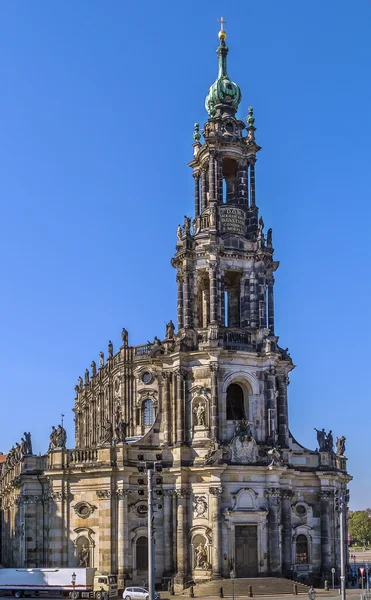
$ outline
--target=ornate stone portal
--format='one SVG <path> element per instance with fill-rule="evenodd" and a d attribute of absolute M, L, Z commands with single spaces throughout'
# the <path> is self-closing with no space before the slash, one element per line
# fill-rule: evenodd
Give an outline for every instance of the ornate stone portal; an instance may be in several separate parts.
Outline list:
<path fill-rule="evenodd" d="M 335 494 L 344 493 L 350 477 L 346 472 L 345 437 L 337 438 L 335 454 L 332 431 L 317 430 L 318 450 L 306 450 L 290 435 L 287 394 L 289 373 L 294 367 L 288 349 L 281 348 L 275 331 L 274 302 L 275 273 L 279 264 L 274 258 L 273 235 L 259 213 L 255 189 L 257 145 L 254 112 L 250 106 L 245 124 L 235 114 L 241 100 L 240 88 L 227 74 L 226 32 L 219 31 L 218 75 L 205 101 L 209 117 L 202 131 L 197 123 L 193 135 L 194 218 L 184 217 L 184 226 L 178 226 L 174 259 L 177 287 L 177 332 L 172 319 L 166 323 L 164 337 L 131 346 L 127 329 L 121 329 L 121 346 L 115 353 L 112 341 L 107 344 L 107 361 L 102 351 L 78 382 L 75 388 L 75 447 L 67 449 L 64 429 L 53 427 L 49 440 L 45 431 L 45 456 L 33 456 L 30 432 L 10 450 L 1 471 L 1 554 L 3 567 L 95 567 L 102 572 L 118 574 L 119 587 L 142 584 L 148 578 L 147 539 L 148 496 L 143 462 L 162 462 L 163 470 L 154 475 L 156 584 L 166 585 L 171 580 L 179 592 L 187 582 L 228 577 L 233 568 L 238 577 L 273 575 L 327 579 L 331 568 L 339 569 L 339 517 L 334 508 Z"/>

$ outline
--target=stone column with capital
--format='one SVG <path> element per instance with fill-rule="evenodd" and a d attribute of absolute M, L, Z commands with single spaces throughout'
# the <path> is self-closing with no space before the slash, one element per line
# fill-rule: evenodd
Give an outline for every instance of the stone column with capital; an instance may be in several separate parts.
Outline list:
<path fill-rule="evenodd" d="M 209 202 L 215 202 L 216 200 L 215 183 L 215 171 L 216 163 L 215 150 L 211 151 L 210 150 L 209 167 Z"/>
<path fill-rule="evenodd" d="M 205 168 L 202 169 L 201 180 L 201 212 L 203 212 L 207 207 L 207 173 Z"/>
<path fill-rule="evenodd" d="M 238 204 L 245 206 L 248 206 L 248 166 L 246 160 L 241 160 L 239 164 L 238 171 Z"/>
<path fill-rule="evenodd" d="M 174 571 L 173 550 L 172 544 L 173 534 L 173 508 L 172 501 L 175 493 L 173 490 L 163 489 L 163 496 L 164 508 L 163 515 L 164 555 L 164 571 L 163 576 L 168 577 L 172 576 Z"/>
<path fill-rule="evenodd" d="M 265 374 L 265 393 L 267 410 L 266 429 L 267 434 L 266 437 L 267 441 L 273 445 L 276 443 L 277 439 L 276 407 L 276 372 L 274 367 L 270 367 L 270 368 Z"/>
<path fill-rule="evenodd" d="M 209 488 L 210 498 L 210 506 L 212 529 L 212 578 L 221 578 L 221 522 L 220 499 L 222 495 L 222 487 L 218 486 Z"/>
<path fill-rule="evenodd" d="M 322 490 L 319 494 L 321 517 L 321 564 L 322 574 L 325 578 L 330 576 L 330 571 L 333 566 L 332 561 L 333 560 L 331 527 L 332 521 L 332 516 L 334 500 L 334 494 L 333 490 Z"/>
<path fill-rule="evenodd" d="M 292 515 L 291 502 L 293 495 L 292 490 L 286 489 L 282 491 L 281 515 L 282 531 L 282 575 L 286 577 L 291 577 L 293 571 L 292 548 L 292 521 L 291 517 Z"/>
<path fill-rule="evenodd" d="M 251 271 L 250 279 L 249 284 L 250 282 L 250 290 L 249 294 L 250 302 L 250 322 L 251 328 L 257 328 L 259 324 L 258 311 L 258 302 L 257 285 L 257 281 L 255 273 Z"/>
<path fill-rule="evenodd" d="M 256 159 L 257 158 L 253 157 L 250 160 L 250 203 L 251 207 L 256 205 L 255 190 L 255 163 Z"/>
<path fill-rule="evenodd" d="M 210 419 L 210 435 L 211 439 L 219 439 L 218 422 L 218 370 L 219 366 L 217 362 L 211 362 L 209 366 L 210 366 L 211 376 L 211 396 Z"/>
<path fill-rule="evenodd" d="M 271 278 L 273 279 L 268 281 L 267 289 L 268 299 L 268 327 L 273 335 L 274 333 L 274 291 L 273 293 L 274 287 L 274 278 Z"/>
<path fill-rule="evenodd" d="M 178 273 L 176 278 L 177 284 L 177 299 L 178 305 L 177 303 L 178 325 L 178 330 L 183 329 L 184 325 L 184 310 L 183 287 L 183 276 L 179 273 Z"/>
<path fill-rule="evenodd" d="M 117 490 L 118 506 L 117 533 L 117 561 L 118 583 L 118 588 L 120 589 L 125 587 L 125 582 L 128 577 L 130 569 L 129 560 L 129 550 L 130 546 L 128 516 L 128 496 L 133 492 L 129 489 L 125 488 L 121 488 Z"/>
<path fill-rule="evenodd" d="M 188 501 L 190 494 L 189 490 L 184 488 L 176 489 L 177 503 L 177 571 L 175 579 L 175 583 L 178 587 L 176 591 L 183 591 L 183 585 L 187 579 L 189 568 L 188 545 L 187 539 L 189 527 L 188 520 Z"/>
<path fill-rule="evenodd" d="M 278 390 L 278 401 L 277 405 L 278 413 L 277 419 L 278 423 L 278 433 L 279 445 L 283 448 L 288 448 L 289 444 L 288 412 L 287 388 L 288 380 L 287 374 L 280 374 L 277 376 Z"/>
<path fill-rule="evenodd" d="M 188 270 L 185 270 L 184 275 L 183 291 L 184 313 L 184 327 L 189 329 L 192 325 L 192 318 L 191 303 L 190 274 Z"/>
<path fill-rule="evenodd" d="M 218 154 L 216 160 L 216 191 L 218 205 L 223 203 L 223 158 L 222 156 Z"/>
<path fill-rule="evenodd" d="M 266 284 L 265 275 L 262 271 L 258 275 L 258 296 L 259 318 L 259 328 L 266 328 L 267 324 L 266 313 Z"/>
<path fill-rule="evenodd" d="M 265 495 L 268 500 L 268 507 L 269 511 L 268 518 L 268 549 L 269 547 L 268 556 L 268 571 L 270 575 L 277 576 L 281 576 L 281 557 L 280 548 L 281 544 L 280 527 L 281 523 L 280 512 L 280 500 L 281 492 L 279 488 L 270 488 L 265 491 Z"/>
<path fill-rule="evenodd" d="M 177 419 L 177 438 L 176 440 L 178 444 L 184 443 L 185 439 L 184 431 L 185 423 L 185 380 L 186 372 L 182 369 L 177 369 L 175 372 L 177 380 L 177 407 L 176 411 Z"/>
<path fill-rule="evenodd" d="M 170 385 L 171 387 L 171 377 L 172 375 L 170 371 L 163 371 L 162 376 L 164 384 L 163 412 L 164 437 L 163 440 L 165 444 L 171 443 L 171 400 L 170 396 L 171 392 Z"/>
<path fill-rule="evenodd" d="M 217 265 L 216 261 L 210 261 L 209 266 L 210 293 L 210 324 L 217 324 Z"/>
<path fill-rule="evenodd" d="M 194 180 L 194 187 L 195 185 L 194 192 L 195 213 L 195 216 L 196 220 L 199 216 L 200 212 L 200 177 L 198 172 L 194 172 L 193 174 Z"/>

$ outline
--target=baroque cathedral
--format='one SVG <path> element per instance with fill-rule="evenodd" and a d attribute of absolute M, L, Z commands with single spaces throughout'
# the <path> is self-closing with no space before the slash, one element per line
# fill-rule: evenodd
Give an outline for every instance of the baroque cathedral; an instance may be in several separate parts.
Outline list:
<path fill-rule="evenodd" d="M 1 566 L 6 567 L 96 567 L 100 572 L 118 574 L 119 586 L 142 583 L 148 577 L 147 522 L 148 502 L 145 474 L 137 470 L 144 461 L 161 461 L 162 471 L 154 476 L 156 585 L 172 581 L 179 592 L 187 583 L 227 577 L 233 569 L 237 577 L 278 576 L 316 580 L 327 577 L 332 567 L 340 568 L 339 514 L 335 510 L 336 497 L 344 493 L 351 477 L 347 474 L 344 440 L 340 437 L 334 450 L 333 432 L 317 431 L 318 449 L 305 449 L 291 434 L 288 419 L 288 376 L 294 366 L 288 350 L 281 348 L 275 329 L 274 306 L 274 281 L 279 262 L 274 259 L 272 229 L 266 230 L 255 199 L 255 162 L 260 148 L 255 138 L 253 108 L 249 108 L 246 124 L 235 115 L 241 100 L 241 89 L 228 77 L 226 35 L 222 23 L 217 51 L 218 75 L 206 97 L 207 120 L 202 131 L 195 124 L 191 167 L 194 180 L 194 218 L 186 217 L 183 226 L 178 225 L 176 249 L 171 263 L 177 274 L 177 329 L 171 321 L 166 326 L 165 338 L 138 346 L 130 345 L 128 332 L 123 328 L 121 346 L 116 353 L 109 342 L 107 358 L 102 355 L 75 387 L 75 447 L 68 450 L 63 425 L 51 431 L 49 451 L 43 456 L 33 455 L 30 433 L 11 450 L 1 465 Z"/>

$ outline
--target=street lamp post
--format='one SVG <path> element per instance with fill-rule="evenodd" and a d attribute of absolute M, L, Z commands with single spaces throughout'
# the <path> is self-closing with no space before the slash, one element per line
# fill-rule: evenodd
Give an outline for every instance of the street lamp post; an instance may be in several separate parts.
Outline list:
<path fill-rule="evenodd" d="M 366 579 L 366 590 L 369 591 L 369 566 L 368 562 L 365 563 Z"/>
<path fill-rule="evenodd" d="M 234 580 L 236 576 L 234 569 L 232 569 L 230 573 L 230 575 L 232 582 L 232 600 L 234 600 Z"/>
<path fill-rule="evenodd" d="M 72 598 L 74 600 L 76 600 L 77 596 L 77 594 L 75 590 L 76 584 L 76 574 L 74 571 L 71 576 L 71 583 L 73 587 Z"/>
<path fill-rule="evenodd" d="M 332 588 L 334 591 L 335 587 L 335 568 L 333 567 L 331 568 L 332 580 Z"/>
<path fill-rule="evenodd" d="M 153 479 L 154 475 L 162 471 L 161 461 L 162 459 L 162 454 L 156 454 L 156 461 L 152 461 L 144 462 L 144 455 L 138 455 L 138 459 L 142 464 L 137 468 L 141 472 L 147 472 L 148 508 L 148 584 L 149 600 L 155 600 L 155 540 L 154 535 L 155 531 L 154 526 L 154 502 Z M 160 504 L 160 510 L 162 507 Z"/>
<path fill-rule="evenodd" d="M 347 504 L 349 500 L 349 490 L 341 490 L 335 498 L 335 508 L 339 511 L 340 533 L 340 570 L 341 596 L 342 600 L 346 600 L 345 570 L 345 549 L 344 526 L 344 520 L 347 509 Z"/>

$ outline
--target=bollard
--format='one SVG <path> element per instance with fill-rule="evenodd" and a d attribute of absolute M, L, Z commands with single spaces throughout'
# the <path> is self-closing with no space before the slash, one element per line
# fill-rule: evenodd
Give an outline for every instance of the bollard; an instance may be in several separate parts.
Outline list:
<path fill-rule="evenodd" d="M 193 586 L 190 586 L 190 590 L 189 595 L 190 598 L 194 598 L 194 593 Z"/>
<path fill-rule="evenodd" d="M 329 590 L 328 583 L 328 582 L 326 579 L 324 582 L 324 590 L 327 591 Z"/>
<path fill-rule="evenodd" d="M 219 590 L 219 598 L 223 598 L 224 597 L 223 588 L 224 587 L 220 587 Z"/>
<path fill-rule="evenodd" d="M 250 584 L 248 587 L 248 595 L 250 598 L 253 597 L 252 587 Z"/>
<path fill-rule="evenodd" d="M 298 584 L 294 583 L 293 588 L 293 595 L 298 595 L 298 590 L 297 585 Z"/>

